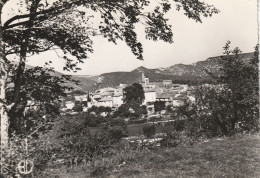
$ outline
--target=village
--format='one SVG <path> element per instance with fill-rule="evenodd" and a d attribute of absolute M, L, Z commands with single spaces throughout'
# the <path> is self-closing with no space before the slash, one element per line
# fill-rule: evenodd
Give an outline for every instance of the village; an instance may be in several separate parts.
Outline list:
<path fill-rule="evenodd" d="M 147 107 L 147 115 L 151 115 L 155 113 L 154 102 L 159 101 L 164 102 L 167 107 L 175 108 L 181 106 L 188 102 L 191 103 L 195 103 L 195 97 L 192 91 L 192 86 L 188 86 L 187 84 L 175 84 L 170 80 L 164 80 L 160 82 L 150 82 L 148 78 L 143 73 L 140 77 L 140 83 L 143 88 L 145 97 L 142 105 Z M 62 111 L 67 112 L 71 111 L 72 114 L 76 114 L 78 112 L 72 112 L 76 102 L 83 103 L 83 112 L 87 112 L 92 106 L 101 107 L 108 107 L 115 110 L 123 104 L 124 104 L 123 97 L 124 99 L 123 89 L 129 85 L 126 84 L 121 84 L 115 88 L 111 87 L 101 88 L 93 92 L 89 92 L 86 94 L 81 95 L 79 94 L 72 96 L 69 95 L 71 99 L 63 102 L 64 103 Z"/>
<path fill-rule="evenodd" d="M 260 158 L 259 59 L 259 0 L 221 0 L 217 1 L 185 0 L 0 0 L 0 178 L 43 178 L 134 177 L 138 178 L 195 177 L 260 177 Z"/>

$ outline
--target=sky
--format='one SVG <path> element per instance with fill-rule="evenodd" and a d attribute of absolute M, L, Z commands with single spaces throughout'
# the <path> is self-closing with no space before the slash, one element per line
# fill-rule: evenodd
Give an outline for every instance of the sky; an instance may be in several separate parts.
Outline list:
<path fill-rule="evenodd" d="M 258 43 L 257 4 L 257 0 L 205 0 L 206 3 L 213 5 L 220 10 L 220 13 L 214 15 L 210 18 L 203 18 L 203 23 L 198 23 L 184 16 L 182 12 L 179 12 L 174 9 L 170 11 L 167 16 L 172 27 L 174 43 L 170 44 L 161 41 L 157 42 L 146 40 L 143 28 L 139 25 L 136 31 L 137 32 L 139 41 L 142 42 L 144 50 L 144 61 L 140 61 L 132 54 L 130 49 L 124 42 L 120 42 L 116 45 L 107 42 L 107 40 L 100 37 L 95 37 L 93 47 L 94 53 L 89 55 L 89 58 L 85 60 L 85 63 L 79 66 L 83 69 L 75 74 L 80 75 L 97 75 L 103 73 L 119 71 L 130 71 L 140 66 L 151 68 L 168 67 L 178 63 L 191 64 L 200 61 L 205 60 L 209 57 L 223 55 L 223 47 L 228 40 L 231 41 L 231 48 L 238 47 L 244 52 L 251 52 L 254 50 L 254 46 Z M 28 64 L 33 65 L 43 65 L 46 61 L 53 60 L 52 64 L 58 71 L 62 71 L 62 67 L 64 66 L 64 61 L 57 56 L 56 52 L 50 51 L 37 56 L 29 57 Z"/>

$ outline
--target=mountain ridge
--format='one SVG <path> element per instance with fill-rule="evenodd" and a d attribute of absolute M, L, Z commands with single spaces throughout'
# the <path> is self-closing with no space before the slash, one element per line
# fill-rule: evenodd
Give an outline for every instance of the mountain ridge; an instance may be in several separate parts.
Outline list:
<path fill-rule="evenodd" d="M 131 71 L 127 72 L 114 72 L 104 73 L 100 75 L 91 76 L 87 75 L 73 75 L 73 79 L 78 79 L 82 82 L 81 84 L 82 90 L 93 91 L 99 88 L 110 87 L 117 87 L 120 83 L 126 84 L 130 84 L 136 82 L 141 82 L 142 73 L 149 78 L 150 82 L 158 82 L 164 80 L 171 80 L 175 83 L 179 83 L 192 84 L 190 85 L 201 83 L 207 83 L 212 81 L 210 76 L 206 72 L 205 70 L 215 73 L 219 72 L 220 64 L 220 59 L 226 56 L 220 56 L 210 57 L 205 60 L 196 62 L 191 64 L 176 64 L 168 67 L 162 68 L 155 68 L 151 69 L 141 66 Z M 253 57 L 254 53 L 253 52 L 249 53 L 245 53 L 239 54 L 240 59 L 246 60 Z"/>

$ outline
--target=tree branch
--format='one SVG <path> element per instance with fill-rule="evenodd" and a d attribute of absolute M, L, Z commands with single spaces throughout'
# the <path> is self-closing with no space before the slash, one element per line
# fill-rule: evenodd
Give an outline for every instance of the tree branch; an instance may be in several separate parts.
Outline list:
<path fill-rule="evenodd" d="M 37 12 L 34 14 L 36 17 L 40 15 L 44 15 L 50 13 L 55 12 L 55 14 L 60 13 L 72 6 L 74 3 L 73 1 L 69 3 L 68 4 L 66 7 L 62 6 L 55 6 L 48 9 Z M 31 17 L 32 14 L 30 13 L 31 14 L 18 15 L 11 18 L 4 23 L 3 28 L 3 29 L 7 29 L 13 27 L 10 24 L 15 21 L 18 20 L 27 18 Z"/>

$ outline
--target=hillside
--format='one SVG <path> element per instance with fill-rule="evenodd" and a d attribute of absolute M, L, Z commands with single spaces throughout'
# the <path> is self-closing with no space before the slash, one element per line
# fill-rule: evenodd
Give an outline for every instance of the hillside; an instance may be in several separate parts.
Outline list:
<path fill-rule="evenodd" d="M 69 178 L 80 177 L 131 177 L 207 177 L 260 177 L 260 147 L 259 143 L 260 139 L 260 135 L 245 135 L 243 136 L 236 136 L 229 138 L 215 138 L 191 145 L 181 145 L 177 147 L 169 148 L 157 148 L 157 149 L 137 151 L 129 150 L 118 152 L 101 159 L 94 159 L 91 163 L 66 169 L 66 168 L 49 169 L 44 176 L 48 177 L 51 175 L 55 175 L 55 177 L 65 177 Z"/>
<path fill-rule="evenodd" d="M 200 61 L 193 64 L 188 65 L 182 64 L 177 64 L 169 67 L 163 68 L 149 69 L 144 67 L 140 67 L 132 71 L 128 72 L 114 72 L 101 74 L 100 76 L 73 76 L 74 79 L 81 81 L 80 86 L 81 90 L 88 90 L 92 91 L 98 88 L 109 87 L 115 87 L 122 83 L 126 84 L 130 84 L 134 82 L 140 82 L 141 80 L 142 73 L 149 78 L 150 82 L 158 82 L 164 80 L 171 80 L 175 83 L 197 84 L 200 83 L 211 82 L 211 78 L 205 71 L 207 70 L 211 72 L 215 73 L 219 72 L 220 65 L 219 62 L 222 56 L 217 56 L 215 57 L 211 57 L 203 61 Z M 254 53 L 244 53 L 240 55 L 241 59 L 246 60 L 252 57 Z"/>
<path fill-rule="evenodd" d="M 95 76 L 91 77 L 81 76 L 77 76 L 73 75 L 72 77 L 73 79 L 78 81 L 80 82 L 79 85 L 73 84 L 75 83 L 69 83 L 73 86 L 72 87 L 77 89 L 78 90 L 87 91 L 91 89 L 96 84 L 98 77 Z"/>
<path fill-rule="evenodd" d="M 160 71 L 160 73 L 175 76 L 185 76 L 189 78 L 189 77 L 194 76 L 203 78 L 208 77 L 207 73 L 205 71 L 207 70 L 211 72 L 216 73 L 219 71 L 220 65 L 219 63 L 220 59 L 224 56 L 218 56 L 214 57 L 211 57 L 207 59 L 204 61 L 200 61 L 190 65 L 178 64 L 172 66 L 164 69 Z M 244 60 L 248 60 L 247 59 L 252 57 L 253 55 L 253 53 L 242 53 L 244 54 L 240 54 L 240 58 Z"/>

